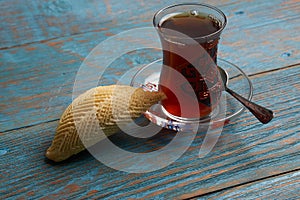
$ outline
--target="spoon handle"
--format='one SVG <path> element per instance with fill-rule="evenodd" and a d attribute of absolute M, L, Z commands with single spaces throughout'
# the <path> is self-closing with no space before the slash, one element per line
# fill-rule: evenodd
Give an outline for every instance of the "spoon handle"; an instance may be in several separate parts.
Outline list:
<path fill-rule="evenodd" d="M 266 108 L 252 102 L 251 102 L 233 91 L 231 89 L 227 88 L 226 87 L 226 91 L 229 93 L 246 107 L 258 120 L 264 124 L 268 123 L 269 122 L 273 119 L 274 116 L 272 111 Z"/>

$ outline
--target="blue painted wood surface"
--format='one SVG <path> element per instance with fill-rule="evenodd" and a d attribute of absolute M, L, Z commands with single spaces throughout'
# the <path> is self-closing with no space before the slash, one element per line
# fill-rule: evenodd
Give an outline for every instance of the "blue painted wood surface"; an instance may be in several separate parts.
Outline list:
<path fill-rule="evenodd" d="M 150 26 L 153 12 L 176 1 L 152 1 L 134 0 L 80 1 L 57 0 L 38 1 L 4 0 L 0 2 L 0 80 L 1 84 L 0 123 L 0 199 L 19 199 L 42 198 L 46 199 L 81 198 L 104 198 L 109 199 L 132 198 L 236 198 L 269 197 L 264 189 L 276 191 L 288 189 L 292 191 L 281 195 L 280 198 L 295 198 L 297 194 L 297 186 L 300 163 L 300 101 L 300 36 L 300 1 L 290 0 L 265 1 L 261 0 L 246 1 L 228 0 L 208 2 L 221 8 L 228 17 L 228 24 L 222 36 L 219 56 L 240 66 L 250 77 L 254 85 L 254 101 L 266 106 L 275 111 L 276 117 L 270 124 L 261 125 L 247 112 L 226 127 L 214 150 L 204 159 L 198 159 L 199 144 L 203 141 L 203 136 L 199 134 L 189 150 L 177 161 L 164 169 L 140 175 L 121 172 L 108 168 L 93 158 L 89 153 L 85 152 L 62 164 L 54 164 L 45 160 L 44 154 L 51 142 L 60 116 L 70 102 L 75 77 L 80 65 L 84 59 L 97 44 L 113 35 L 132 28 Z M 139 64 L 147 63 L 160 57 L 160 52 L 143 50 L 125 55 L 112 65 L 103 84 L 111 84 L 121 75 L 120 71 Z M 138 145 L 118 134 L 112 137 L 122 147 L 140 151 L 156 145 L 163 145 L 157 141 L 150 141 L 144 146 Z M 279 187 L 270 189 L 270 184 L 277 182 Z M 171 136 L 164 135 L 159 139 L 166 140 Z M 281 184 L 280 180 L 288 180 Z"/>
<path fill-rule="evenodd" d="M 178 1 L 170 0 L 153 1 L 135 0 L 136 1 L 128 0 L 120 1 L 116 0 L 102 1 L 92 0 L 87 3 L 83 0 L 78 0 L 75 2 L 68 0 L 62 0 L 32 1 L 13 0 L 0 2 L 1 19 L 3 27 L 0 31 L 0 39 L 1 43 L 0 47 L 4 48 L 45 40 L 89 32 L 96 31 L 105 31 L 110 32 L 110 29 L 118 25 L 118 30 L 129 28 L 136 26 L 151 25 L 153 15 L 156 10 L 169 5 L 178 3 Z M 243 28 L 239 25 L 242 20 L 243 24 L 253 28 L 276 22 L 297 19 L 298 13 L 297 1 L 292 1 L 278 0 L 270 2 L 262 0 L 254 1 L 223 0 L 223 1 L 212 0 L 208 3 L 222 8 L 232 22 L 229 26 L 239 29 Z M 190 1 L 200 3 L 197 0 Z M 122 29 L 120 25 L 126 25 Z"/>
<path fill-rule="evenodd" d="M 300 189 L 299 185 L 300 181 L 300 171 L 295 171 L 297 172 L 292 172 L 282 175 L 247 184 L 237 187 L 231 189 L 227 189 L 204 197 L 200 197 L 194 198 L 199 200 L 208 198 L 213 199 L 258 199 L 262 198 L 267 199 L 286 199 L 288 195 L 291 199 L 299 199 Z"/>
<path fill-rule="evenodd" d="M 1 105 L 2 109 L 3 123 L 0 130 L 3 131 L 53 120 L 58 119 L 62 111 L 71 101 L 71 94 L 75 76 L 81 63 L 92 49 L 111 34 L 115 34 L 127 29 L 134 28 L 136 24 L 128 25 L 123 23 L 110 27 L 106 27 L 107 31 L 93 32 L 54 39 L 47 41 L 40 42 L 32 41 L 34 43 L 19 47 L 4 49 L 0 52 L 2 71 L 1 76 L 3 102 L 9 102 L 10 104 Z M 224 32 L 220 47 L 220 57 L 233 62 L 239 66 L 248 74 L 256 73 L 279 68 L 297 63 L 300 58 L 299 45 L 300 39 L 292 34 L 300 32 L 299 26 L 294 25 L 299 22 L 299 18 L 294 19 L 294 13 L 297 13 L 297 4 L 293 3 L 273 2 L 273 4 L 263 1 L 258 4 L 252 2 L 244 4 L 240 2 L 236 2 L 231 4 L 226 4 L 229 23 L 228 27 Z M 138 63 L 148 63 L 150 58 L 140 59 L 140 55 L 133 55 L 131 59 L 132 65 Z M 248 9 L 242 14 L 234 14 L 231 10 L 239 10 L 234 6 L 240 6 L 242 10 Z M 257 8 L 258 5 L 261 7 L 266 6 L 266 9 L 273 9 L 269 14 L 264 14 L 265 12 Z M 151 23 L 138 20 L 139 26 L 146 26 Z M 278 20 L 274 15 L 276 14 L 282 17 Z M 157 10 L 161 4 L 155 4 L 157 8 L 152 10 Z M 151 51 L 147 53 L 149 57 L 153 56 Z M 257 35 L 258 30 L 264 37 Z M 242 17 L 248 13 L 251 17 Z M 116 73 L 111 75 L 116 78 Z M 58 85 L 53 87 L 53 83 Z M 42 116 L 37 115 L 42 112 Z M 147 17 L 151 19 L 152 15 Z M 10 113 L 16 113 L 14 116 Z"/>
<path fill-rule="evenodd" d="M 2 194 L 4 198 L 31 197 L 41 197 L 46 194 L 50 199 L 61 198 L 83 198 L 87 196 L 91 198 L 106 198 L 137 197 L 141 198 L 152 197 L 167 198 L 178 197 L 190 197 L 202 195 L 218 190 L 254 181 L 262 178 L 297 169 L 300 165 L 299 142 L 299 114 L 300 102 L 296 100 L 300 91 L 295 86 L 299 85 L 299 65 L 286 69 L 252 76 L 253 84 L 262 90 L 254 96 L 256 101 L 274 109 L 277 117 L 275 121 L 267 125 L 261 125 L 248 113 L 243 114 L 238 120 L 226 127 L 219 141 L 213 151 L 202 160 L 197 157 L 200 143 L 204 140 L 202 135 L 197 136 L 196 140 L 186 154 L 173 164 L 166 168 L 155 172 L 138 175 L 121 172 L 106 167 L 85 152 L 64 163 L 53 165 L 53 163 L 45 162 L 44 154 L 45 148 L 49 146 L 53 135 L 53 131 L 57 125 L 57 121 L 45 123 L 27 128 L 2 133 L 0 149 L 4 152 L 0 159 L 6 162 L 1 163 L 1 176 L 3 185 Z M 113 139 L 118 141 L 121 146 L 129 143 L 131 149 L 139 148 L 139 144 L 131 143 L 121 136 L 116 135 Z M 163 140 L 167 139 L 168 135 L 158 138 Z M 273 93 L 278 94 L 274 100 Z M 270 83 L 267 88 L 264 83 Z"/>
<path fill-rule="evenodd" d="M 72 89 L 76 73 L 83 60 L 94 47 L 110 35 L 135 27 L 135 24 L 131 25 L 121 23 L 112 27 L 107 27 L 108 31 L 93 32 L 54 39 L 49 41 L 37 42 L 31 43 L 24 46 L 5 49 L 1 50 L 0 55 L 1 59 L 0 63 L 3 71 L 0 76 L 3 87 L 2 90 L 3 102 L 1 114 L 3 117 L 1 131 L 10 130 L 16 128 L 40 123 L 58 119 L 63 109 L 71 102 L 71 97 Z M 246 4 L 238 3 L 226 4 L 229 23 L 228 27 L 224 32 L 220 47 L 220 57 L 233 62 L 239 66 L 248 74 L 256 73 L 279 68 L 298 63 L 300 57 L 299 46 L 300 38 L 292 35 L 300 31 L 299 26 L 295 25 L 299 23 L 299 18 L 294 19 L 289 17 L 284 17 L 294 14 L 295 7 L 294 3 L 286 3 L 280 11 L 276 11 L 282 2 L 275 2 L 273 8 L 271 4 L 264 1 L 258 6 L 264 6 L 266 3 L 266 8 L 271 9 L 280 16 L 282 16 L 282 20 L 278 20 L 272 15 L 267 17 L 261 18 L 263 11 L 257 8 L 257 4 L 250 2 Z M 230 8 L 230 6 L 243 6 L 240 10 L 251 7 L 251 16 L 258 16 L 255 19 L 256 23 L 250 23 L 251 19 L 244 17 L 241 20 L 241 14 L 230 13 L 238 8 Z M 158 57 L 150 52 L 147 53 L 149 58 L 140 59 L 140 55 L 133 55 L 127 63 L 134 65 L 137 63 L 148 63 L 151 57 Z M 139 26 L 146 26 L 150 23 L 141 21 Z M 264 37 L 257 35 L 258 30 Z M 264 26 L 265 20 L 268 20 L 268 24 Z M 112 73 L 112 77 L 117 77 L 117 75 Z M 161 4 L 156 4 L 157 9 Z M 113 67 L 118 70 L 118 65 Z M 38 113 L 44 114 L 38 117 Z M 256 29 L 254 24 L 258 24 Z M 54 82 L 58 86 L 53 86 Z M 262 21 L 257 22 L 260 18 Z"/>

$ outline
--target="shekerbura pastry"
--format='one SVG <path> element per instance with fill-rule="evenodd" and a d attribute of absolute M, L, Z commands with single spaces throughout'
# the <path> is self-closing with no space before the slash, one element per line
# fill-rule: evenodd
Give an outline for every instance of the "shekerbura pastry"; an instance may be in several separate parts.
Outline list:
<path fill-rule="evenodd" d="M 56 162 L 62 161 L 73 155 L 78 153 L 102 140 L 107 136 L 114 134 L 119 130 L 118 125 L 126 124 L 138 117 L 152 105 L 166 97 L 162 92 L 153 92 L 145 91 L 141 88 L 135 88 L 123 85 L 111 85 L 109 86 L 101 86 L 91 89 L 77 97 L 68 107 L 61 116 L 54 138 L 51 145 L 46 152 L 46 157 Z"/>

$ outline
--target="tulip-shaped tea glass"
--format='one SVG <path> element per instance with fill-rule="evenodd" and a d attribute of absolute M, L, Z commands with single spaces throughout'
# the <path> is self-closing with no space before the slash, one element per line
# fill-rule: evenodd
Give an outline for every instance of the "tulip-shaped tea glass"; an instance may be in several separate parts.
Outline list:
<path fill-rule="evenodd" d="M 232 97 L 223 92 L 224 87 L 218 66 L 227 72 L 229 76 L 229 85 L 247 99 L 251 100 L 253 91 L 252 84 L 246 74 L 237 66 L 224 60 L 217 58 L 218 45 L 221 34 L 227 23 L 226 17 L 224 13 L 216 7 L 205 4 L 190 3 L 188 4 L 180 4 L 169 6 L 160 10 L 154 15 L 153 24 L 159 36 L 162 48 L 163 58 L 155 61 L 141 68 L 134 76 L 130 84 L 137 87 L 141 86 L 146 90 L 154 91 L 159 90 L 166 94 L 166 98 L 158 104 L 151 107 L 145 114 L 148 119 L 157 125 L 174 130 L 193 130 L 201 125 L 206 128 L 208 124 L 221 125 L 236 117 L 244 111 L 244 107 Z"/>
<path fill-rule="evenodd" d="M 153 20 L 153 23 L 160 37 L 163 53 L 163 64 L 159 81 L 159 89 L 165 93 L 167 98 L 162 101 L 163 110 L 169 117 L 181 120 L 193 120 L 203 118 L 210 116 L 218 104 L 221 95 L 222 87 L 222 83 L 217 66 L 217 52 L 220 35 L 226 24 L 226 18 L 223 12 L 217 8 L 204 4 L 179 4 L 164 8 L 156 13 Z M 195 106 L 195 97 L 197 101 Z"/>

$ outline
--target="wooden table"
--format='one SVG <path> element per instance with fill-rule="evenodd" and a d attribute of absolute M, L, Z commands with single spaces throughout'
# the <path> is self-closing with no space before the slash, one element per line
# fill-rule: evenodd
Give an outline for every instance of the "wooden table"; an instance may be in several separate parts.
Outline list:
<path fill-rule="evenodd" d="M 228 24 L 223 33 L 218 56 L 235 64 L 248 74 L 254 86 L 254 101 L 273 110 L 276 116 L 270 124 L 262 125 L 248 112 L 244 112 L 240 117 L 224 127 L 222 134 L 213 150 L 204 158 L 198 158 L 198 153 L 203 137 L 200 133 L 191 146 L 177 161 L 166 167 L 156 171 L 138 174 L 119 171 L 105 166 L 88 153 L 84 152 L 61 164 L 55 164 L 45 159 L 45 151 L 51 143 L 60 117 L 65 108 L 71 103 L 73 86 L 77 71 L 88 54 L 97 44 L 114 35 L 130 29 L 152 25 L 152 16 L 157 10 L 178 1 L 110 0 L 42 0 L 38 1 L 20 0 L 1 0 L 0 5 L 0 64 L 1 68 L 0 157 L 0 199 L 121 199 L 181 199 L 185 198 L 208 199 L 298 199 L 300 192 L 300 36 L 300 0 L 252 0 L 242 1 L 236 0 L 208 1 L 224 11 L 228 18 Z M 144 52 L 130 55 L 118 64 L 123 67 L 146 63 L 154 58 Z M 121 70 L 116 66 L 111 68 L 111 75 L 105 84 L 112 84 Z M 129 143 L 125 148 L 140 148 L 134 143 Z M 123 144 L 122 137 L 115 136 L 113 140 Z M 161 135 L 161 140 L 169 136 Z"/>

